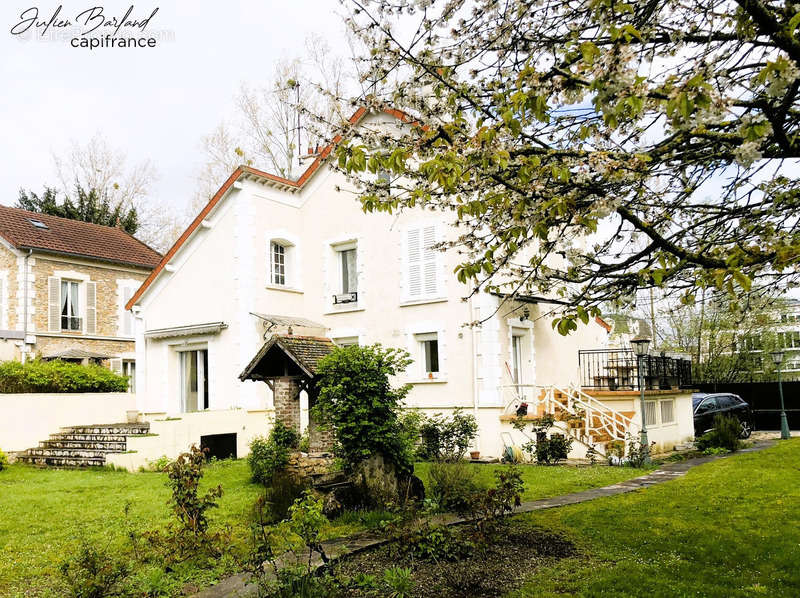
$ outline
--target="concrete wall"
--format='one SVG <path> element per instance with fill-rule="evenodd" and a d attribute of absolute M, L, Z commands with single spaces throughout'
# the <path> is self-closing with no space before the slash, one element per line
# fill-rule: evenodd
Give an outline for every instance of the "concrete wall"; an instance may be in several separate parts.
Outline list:
<path fill-rule="evenodd" d="M 229 409 L 225 410 L 183 414 L 177 419 L 162 417 L 146 417 L 150 424 L 150 436 L 138 437 L 129 437 L 127 443 L 128 452 L 107 455 L 106 463 L 135 471 L 164 456 L 173 459 L 190 448 L 192 444 L 199 446 L 201 436 L 215 434 L 224 434 L 235 433 L 237 437 L 237 457 L 241 458 L 249 455 L 249 444 L 254 437 L 268 435 L 274 413 L 270 410 Z"/>
<path fill-rule="evenodd" d="M 135 395 L 127 393 L 26 394 L 0 394 L 0 450 L 16 452 L 38 446 L 38 441 L 47 440 L 50 434 L 59 432 L 59 428 L 72 425 L 103 423 L 116 423 L 126 421 L 126 411 L 135 409 Z"/>

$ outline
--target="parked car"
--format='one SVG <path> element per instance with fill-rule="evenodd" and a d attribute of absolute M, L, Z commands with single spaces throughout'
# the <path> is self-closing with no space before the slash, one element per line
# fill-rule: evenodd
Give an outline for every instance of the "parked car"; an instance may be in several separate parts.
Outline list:
<path fill-rule="evenodd" d="M 737 417 L 741 426 L 740 438 L 746 439 L 751 435 L 753 428 L 753 416 L 749 405 L 740 396 L 729 393 L 694 393 L 692 398 L 693 404 L 695 437 L 698 437 L 713 428 L 714 418 L 718 415 L 728 415 Z"/>

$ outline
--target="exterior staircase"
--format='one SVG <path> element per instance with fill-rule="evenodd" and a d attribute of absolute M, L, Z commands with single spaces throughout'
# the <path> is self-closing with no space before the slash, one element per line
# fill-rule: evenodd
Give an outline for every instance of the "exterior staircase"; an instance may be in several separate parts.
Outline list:
<path fill-rule="evenodd" d="M 123 453 L 127 451 L 127 438 L 131 436 L 141 436 L 149 434 L 150 423 L 117 423 L 113 424 L 83 425 L 63 427 L 59 433 L 51 434 L 48 440 L 40 441 L 38 447 L 28 449 L 17 456 L 18 462 L 41 466 L 60 467 L 100 467 L 106 465 L 106 455 L 110 453 Z"/>
<path fill-rule="evenodd" d="M 620 411 L 598 400 L 576 387 L 561 388 L 554 386 L 527 388 L 530 391 L 536 390 L 539 394 L 526 392 L 526 396 L 518 396 L 512 403 L 518 403 L 523 400 L 528 403 L 528 415 L 522 419 L 531 420 L 548 414 L 553 416 L 556 422 L 552 430 L 558 433 L 565 433 L 587 448 L 592 447 L 601 455 L 607 455 L 610 442 L 619 441 L 625 443 L 628 436 L 638 434 L 639 426 L 633 419 L 635 415 L 635 411 Z M 510 403 L 506 408 L 506 414 L 500 418 L 506 420 L 514 419 L 513 414 L 508 414 Z M 520 393 L 518 387 L 515 392 Z"/>

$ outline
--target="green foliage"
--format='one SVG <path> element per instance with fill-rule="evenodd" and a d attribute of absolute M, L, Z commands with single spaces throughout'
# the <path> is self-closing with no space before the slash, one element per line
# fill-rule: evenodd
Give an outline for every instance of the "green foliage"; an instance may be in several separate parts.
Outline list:
<path fill-rule="evenodd" d="M 250 453 L 247 458 L 253 481 L 268 486 L 272 483 L 274 477 L 285 469 L 289 459 L 290 449 L 298 447 L 300 440 L 299 435 L 280 421 L 275 421 L 268 437 L 266 438 L 259 436 L 254 438 L 250 443 Z"/>
<path fill-rule="evenodd" d="M 96 189 L 87 190 L 76 183 L 73 198 L 65 197 L 62 203 L 58 203 L 57 190 L 45 186 L 45 192 L 40 196 L 32 191 L 27 192 L 20 188 L 16 207 L 29 211 L 106 226 L 118 226 L 131 235 L 135 234 L 139 226 L 138 214 L 135 207 L 124 205 L 122 201 L 112 206 L 110 197 L 106 193 L 102 193 Z"/>
<path fill-rule="evenodd" d="M 119 595 L 121 591 L 121 584 L 128 573 L 126 565 L 118 561 L 105 550 L 99 549 L 85 539 L 81 543 L 78 554 L 62 563 L 59 569 L 68 589 L 68 595 L 74 598 L 105 598 Z"/>
<path fill-rule="evenodd" d="M 520 469 L 514 466 L 508 466 L 495 472 L 495 486 L 485 491 L 474 494 L 470 506 L 470 524 L 477 540 L 492 543 L 502 525 L 503 518 L 520 506 L 522 497 L 525 487 Z"/>
<path fill-rule="evenodd" d="M 285 472 L 279 471 L 274 473 L 269 483 L 265 488 L 265 498 L 267 501 L 271 522 L 277 522 L 283 520 L 288 516 L 290 507 L 294 504 L 297 499 L 301 497 L 308 487 L 304 481 L 293 476 Z"/>
<path fill-rule="evenodd" d="M 524 444 L 521 448 L 540 464 L 554 465 L 567 458 L 574 441 L 572 437 L 561 434 L 548 432 L 555 422 L 555 418 L 550 413 L 529 421 L 532 431 L 536 438 Z M 523 430 L 526 422 L 523 418 L 517 418 L 512 424 L 516 429 Z"/>
<path fill-rule="evenodd" d="M 171 463 L 171 461 L 166 455 L 162 455 L 162 456 L 156 459 L 148 461 L 147 469 L 151 471 L 158 472 L 165 472 Z"/>
<path fill-rule="evenodd" d="M 466 512 L 469 508 L 472 495 L 478 491 L 480 487 L 477 482 L 475 468 L 468 463 L 463 461 L 457 462 L 432 462 L 428 471 L 429 480 L 426 489 L 426 497 L 435 502 L 442 511 Z"/>
<path fill-rule="evenodd" d="M 402 372 L 411 362 L 407 352 L 399 349 L 384 348 L 379 345 L 359 346 L 338 347 L 318 363 L 317 371 L 319 396 L 311 413 L 321 424 L 334 430 L 337 441 L 336 453 L 345 460 L 345 467 L 349 469 L 375 453 L 380 454 L 397 468 L 398 474 L 405 475 L 413 473 L 413 454 L 403 433 L 399 416 L 402 402 L 410 389 L 408 385 L 397 388 L 391 387 L 390 378 Z"/>
<path fill-rule="evenodd" d="M 390 592 L 387 598 L 407 598 L 410 594 L 414 587 L 414 583 L 411 568 L 394 567 L 384 571 L 384 582 L 388 587 Z"/>
<path fill-rule="evenodd" d="M 714 419 L 714 425 L 712 429 L 704 434 L 696 440 L 696 448 L 701 451 L 705 451 L 712 448 L 718 448 L 732 452 L 738 450 L 741 446 L 741 441 L 739 437 L 741 433 L 741 425 L 738 419 L 734 416 L 728 416 L 721 414 L 717 414 Z"/>
<path fill-rule="evenodd" d="M 125 392 L 128 387 L 128 377 L 121 376 L 104 367 L 93 365 L 85 366 L 57 360 L 50 361 L 34 360 L 26 363 L 7 361 L 0 363 L 0 393 L 82 393 Z"/>
<path fill-rule="evenodd" d="M 222 486 L 211 488 L 201 495 L 199 491 L 200 481 L 203 476 L 203 468 L 206 458 L 203 451 L 193 445 L 189 452 L 180 454 L 174 461 L 167 466 L 168 484 L 172 492 L 170 503 L 173 513 L 178 520 L 179 526 L 176 536 L 178 542 L 182 543 L 186 540 L 193 542 L 204 539 L 208 530 L 208 510 L 217 507 L 217 499 L 222 496 Z"/>
<path fill-rule="evenodd" d="M 437 414 L 422 421 L 420 428 L 421 443 L 420 452 L 420 458 L 428 460 L 435 460 L 452 462 L 463 459 L 469 446 L 474 440 L 478 431 L 478 426 L 474 415 L 470 413 L 465 414 L 461 408 L 456 408 L 449 418 L 441 414 Z"/>
<path fill-rule="evenodd" d="M 627 457 L 624 464 L 630 467 L 638 468 L 642 467 L 646 463 L 650 456 L 650 449 L 656 444 L 652 441 L 649 446 L 642 444 L 639 438 L 633 436 L 628 433 L 627 438 L 628 443 L 627 450 Z"/>
<path fill-rule="evenodd" d="M 3 452 L 0 448 L 0 471 L 1 471 L 8 466 L 8 458 L 5 452 Z"/>

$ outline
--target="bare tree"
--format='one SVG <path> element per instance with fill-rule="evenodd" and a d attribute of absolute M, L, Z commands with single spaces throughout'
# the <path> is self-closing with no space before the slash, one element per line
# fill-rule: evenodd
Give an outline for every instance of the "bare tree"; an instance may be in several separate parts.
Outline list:
<path fill-rule="evenodd" d="M 74 140 L 64 154 L 53 153 L 52 157 L 55 170 L 60 183 L 58 191 L 69 197 L 76 185 L 86 190 L 95 189 L 99 195 L 108 197 L 112 205 L 121 204 L 125 209 L 135 208 L 140 222 L 136 237 L 157 249 L 162 251 L 172 243 L 179 228 L 180 220 L 173 210 L 167 210 L 152 197 L 152 188 L 158 177 L 157 169 L 149 159 L 130 165 L 124 151 L 114 148 L 99 131 L 84 143 Z"/>

